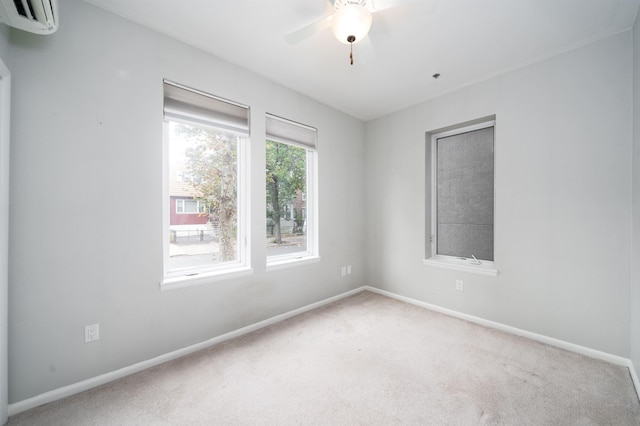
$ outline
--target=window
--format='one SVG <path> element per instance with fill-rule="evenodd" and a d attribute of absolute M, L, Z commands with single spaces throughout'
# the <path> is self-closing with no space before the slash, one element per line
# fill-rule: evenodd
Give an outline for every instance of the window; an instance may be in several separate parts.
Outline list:
<path fill-rule="evenodd" d="M 449 267 L 493 275 L 498 273 L 493 269 L 494 261 L 494 137 L 495 121 L 487 121 L 434 134 L 431 137 L 430 165 L 431 169 L 431 213 L 430 258 L 425 261 L 426 264 Z"/>
<path fill-rule="evenodd" d="M 165 254 L 163 286 L 184 286 L 186 281 L 195 281 L 235 273 L 245 273 L 249 271 L 248 264 L 247 232 L 246 155 L 248 140 L 248 108 L 165 80 L 164 84 L 165 186 L 165 213 L 164 218 Z"/>
<path fill-rule="evenodd" d="M 181 214 L 203 214 L 207 213 L 207 204 L 204 200 L 182 199 L 176 199 L 176 213 Z"/>
<path fill-rule="evenodd" d="M 267 266 L 282 265 L 303 260 L 318 259 L 317 238 L 316 180 L 315 176 L 316 162 L 316 129 L 271 115 L 267 115 L 266 120 L 266 199 L 267 208 L 266 212 Z"/>

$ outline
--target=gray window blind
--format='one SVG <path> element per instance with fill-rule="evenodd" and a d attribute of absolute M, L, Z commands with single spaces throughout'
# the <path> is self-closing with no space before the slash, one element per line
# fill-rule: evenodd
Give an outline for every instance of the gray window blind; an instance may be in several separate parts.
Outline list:
<path fill-rule="evenodd" d="M 436 155 L 437 165 L 437 241 L 437 254 L 470 258 L 474 256 L 478 259 L 494 261 L 494 127 L 489 127 L 437 139 Z"/>
<path fill-rule="evenodd" d="M 205 125 L 221 127 L 234 132 L 249 134 L 249 107 L 235 103 L 192 89 L 164 80 L 164 119 L 193 122 Z"/>
<path fill-rule="evenodd" d="M 266 118 L 266 133 L 267 139 L 271 139 L 277 141 L 287 143 L 304 148 L 311 149 L 316 149 L 317 129 L 278 117 L 267 113 Z"/>

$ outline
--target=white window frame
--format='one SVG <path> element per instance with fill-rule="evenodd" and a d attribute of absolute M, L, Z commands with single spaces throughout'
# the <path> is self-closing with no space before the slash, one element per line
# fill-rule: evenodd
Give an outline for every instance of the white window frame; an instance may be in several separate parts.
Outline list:
<path fill-rule="evenodd" d="M 431 219 L 429 236 L 430 244 L 430 256 L 422 261 L 424 265 L 467 272 L 494 277 L 498 275 L 498 271 L 495 266 L 495 255 L 493 261 L 437 254 L 437 144 L 437 140 L 446 137 L 491 127 L 496 128 L 496 119 L 480 120 L 482 121 L 469 125 L 465 125 L 451 129 L 431 134 L 430 141 L 430 145 L 431 193 L 430 201 Z M 493 181 L 494 185 L 494 237 L 495 235 L 495 202 L 496 198 L 495 171 L 495 132 L 494 134 L 494 177 Z"/>
<path fill-rule="evenodd" d="M 274 142 L 281 143 L 305 149 L 306 153 L 306 188 L 304 193 L 306 196 L 306 251 L 302 251 L 283 255 L 267 255 L 266 264 L 266 270 L 269 271 L 310 263 L 314 263 L 320 261 L 319 249 L 318 202 L 318 193 L 317 189 L 318 185 L 317 166 L 318 163 L 317 144 L 312 148 L 303 144 L 293 142 L 293 141 L 271 135 L 268 135 L 265 140 L 270 140 Z M 277 119 L 306 128 L 312 129 L 317 132 L 316 129 L 275 116 L 268 114 L 269 118 Z"/>
<path fill-rule="evenodd" d="M 172 117 L 163 121 L 163 213 L 162 239 L 163 243 L 163 279 L 160 284 L 161 291 L 170 290 L 250 275 L 254 272 L 251 267 L 250 248 L 250 192 L 249 133 L 234 132 L 230 127 L 208 124 L 199 118 L 192 120 Z M 167 235 L 170 228 L 169 163 L 170 159 L 169 148 L 169 131 L 170 121 L 192 125 L 205 126 L 237 134 L 238 138 L 237 147 L 237 192 L 238 196 L 237 203 L 237 241 L 238 261 L 197 267 L 168 270 L 170 241 Z M 166 80 L 163 82 L 234 105 L 247 109 L 247 117 L 249 117 L 249 107 L 210 95 Z"/>
<path fill-rule="evenodd" d="M 207 212 L 201 211 L 204 206 L 199 199 L 191 199 L 179 198 L 175 200 L 176 202 L 175 210 L 176 214 L 203 214 Z M 196 202 L 196 212 L 186 212 L 185 209 L 186 202 Z M 180 211 L 180 206 L 182 206 L 182 211 Z"/>

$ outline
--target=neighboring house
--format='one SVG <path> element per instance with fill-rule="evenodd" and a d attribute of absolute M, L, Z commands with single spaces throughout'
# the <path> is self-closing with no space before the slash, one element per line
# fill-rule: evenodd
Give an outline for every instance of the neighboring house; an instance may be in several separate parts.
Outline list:
<path fill-rule="evenodd" d="M 176 165 L 172 164 L 170 168 L 170 180 L 169 184 L 170 206 L 170 221 L 171 241 L 175 241 L 177 237 L 189 237 L 198 235 L 202 231 L 212 231 L 212 227 L 209 223 L 209 214 L 207 206 L 201 201 L 197 199 L 199 194 L 194 188 L 191 179 L 183 165 Z"/>
<path fill-rule="evenodd" d="M 306 193 L 305 193 L 297 189 L 296 194 L 294 201 L 294 210 L 293 219 L 297 222 L 295 223 L 297 230 L 296 228 L 295 232 L 306 232 Z"/>
<path fill-rule="evenodd" d="M 284 206 L 280 223 L 282 234 L 301 233 L 305 233 L 306 229 L 306 193 L 305 193 L 297 189 L 295 196 L 290 199 Z M 268 235 L 273 235 L 273 225 L 267 224 L 267 229 Z M 271 207 L 267 206 L 268 211 L 272 211 Z"/>

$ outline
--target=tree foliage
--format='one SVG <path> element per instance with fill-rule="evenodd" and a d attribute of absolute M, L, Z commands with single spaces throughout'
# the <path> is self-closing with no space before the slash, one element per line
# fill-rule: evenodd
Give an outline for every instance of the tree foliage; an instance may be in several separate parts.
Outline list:
<path fill-rule="evenodd" d="M 208 128 L 184 125 L 180 125 L 175 129 L 184 136 L 190 143 L 185 152 L 187 169 L 191 177 L 192 183 L 201 201 L 207 204 L 211 222 L 218 227 L 221 261 L 231 261 L 236 259 L 237 212 L 237 136 L 229 133 Z"/>
<path fill-rule="evenodd" d="M 285 210 L 285 206 L 291 202 L 296 195 L 297 191 L 305 192 L 306 176 L 306 150 L 298 147 L 273 141 L 267 140 L 266 145 L 266 182 L 268 215 L 272 220 L 274 225 L 275 243 L 282 243 L 280 221 Z"/>

